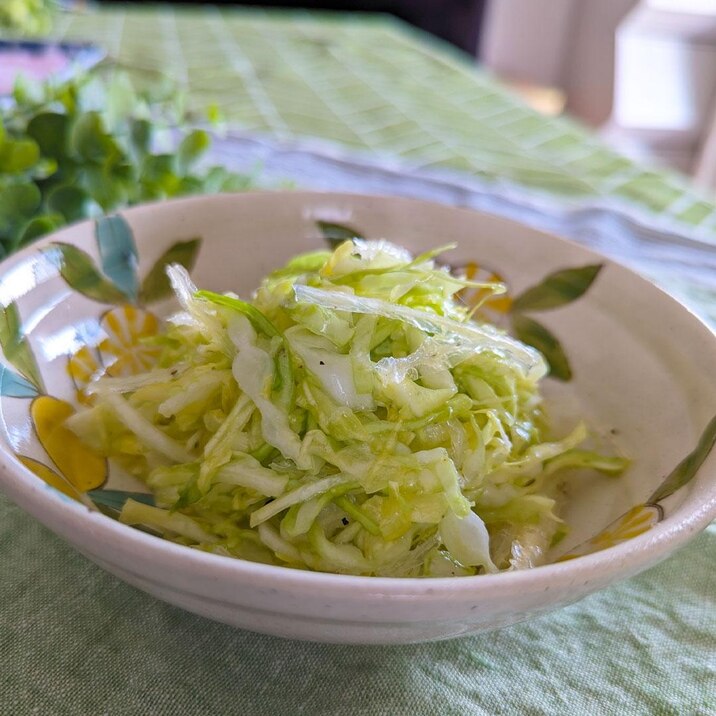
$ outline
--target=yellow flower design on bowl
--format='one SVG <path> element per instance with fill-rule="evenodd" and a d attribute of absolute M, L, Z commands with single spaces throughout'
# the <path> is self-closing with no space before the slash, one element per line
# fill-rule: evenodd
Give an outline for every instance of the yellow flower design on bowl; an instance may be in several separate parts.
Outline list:
<path fill-rule="evenodd" d="M 128 304 L 111 309 L 102 316 L 100 323 L 101 333 L 104 337 L 96 347 L 84 346 L 70 356 L 67 369 L 77 391 L 77 399 L 84 404 L 91 402 L 86 392 L 87 385 L 101 375 L 120 376 L 133 375 L 148 369 L 154 364 L 160 349 L 156 346 L 148 343 L 144 340 L 158 334 L 160 323 L 157 317 L 149 311 Z"/>
<path fill-rule="evenodd" d="M 65 426 L 65 422 L 76 410 L 68 403 L 52 396 L 42 395 L 33 400 L 30 412 L 32 424 L 40 442 L 55 468 L 28 456 L 17 455 L 21 462 L 37 476 L 70 498 L 83 501 L 83 494 L 99 488 L 105 483 L 108 474 L 106 460 L 97 456 L 81 443 L 78 437 Z M 152 312 L 129 305 L 122 305 L 105 313 L 100 320 L 103 338 L 96 347 L 84 346 L 68 359 L 68 372 L 76 388 L 77 399 L 84 404 L 91 403 L 91 396 L 86 393 L 86 386 L 101 375 L 122 376 L 133 375 L 151 367 L 158 354 L 159 348 L 148 344 L 143 340 L 157 334 L 160 322 Z"/>
<path fill-rule="evenodd" d="M 89 405 L 91 398 L 86 391 L 88 383 L 103 375 L 118 376 L 132 375 L 150 368 L 161 349 L 146 340 L 157 334 L 160 323 L 155 314 L 145 309 L 146 305 L 170 298 L 173 293 L 165 271 L 168 265 L 177 263 L 191 271 L 202 241 L 198 238 L 179 241 L 169 246 L 142 278 L 138 272 L 138 252 L 131 227 L 121 215 L 101 217 L 95 223 L 95 236 L 99 258 L 99 264 L 85 251 L 71 244 L 54 242 L 41 251 L 44 260 L 52 266 L 71 289 L 92 301 L 111 306 L 98 320 L 100 339 L 95 343 L 83 346 L 68 358 L 67 370 L 75 388 L 78 402 Z M 108 463 L 86 447 L 64 423 L 76 411 L 69 402 L 47 395 L 44 384 L 15 303 L 0 308 L 0 346 L 11 368 L 0 362 L 0 395 L 10 398 L 31 399 L 30 420 L 39 443 L 46 456 L 37 458 L 18 453 L 17 458 L 38 477 L 67 496 L 91 506 L 98 501 L 100 495 L 118 491 L 98 490 L 108 479 Z"/>
<path fill-rule="evenodd" d="M 105 459 L 99 457 L 82 444 L 79 439 L 64 423 L 76 410 L 67 402 L 51 396 L 43 395 L 34 399 L 30 411 L 32 422 L 40 443 L 51 460 L 54 467 L 50 467 L 35 459 L 18 454 L 18 459 L 37 476 L 69 497 L 82 502 L 82 493 L 99 488 L 107 480 L 107 464 Z"/>
<path fill-rule="evenodd" d="M 466 288 L 458 293 L 458 297 L 470 308 L 479 307 L 476 314 L 492 322 L 499 322 L 499 315 L 504 315 L 510 312 L 513 300 L 509 292 L 501 294 L 495 294 L 488 288 Z M 501 274 L 473 261 L 453 269 L 456 275 L 471 281 L 483 283 L 507 283 Z"/>

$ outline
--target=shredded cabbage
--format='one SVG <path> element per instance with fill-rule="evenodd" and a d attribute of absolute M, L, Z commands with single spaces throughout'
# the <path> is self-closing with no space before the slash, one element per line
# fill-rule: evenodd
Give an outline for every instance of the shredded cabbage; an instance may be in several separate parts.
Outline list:
<path fill-rule="evenodd" d="M 615 475 L 625 468 L 625 460 L 584 449 L 588 430 L 580 423 L 571 434 L 555 441 L 545 423 L 538 383 L 547 371 L 541 354 L 494 326 L 474 321 L 456 294 L 472 282 L 462 280 L 434 262 L 437 250 L 415 258 L 389 242 L 353 240 L 335 249 L 298 256 L 263 280 L 252 301 L 197 289 L 181 266 L 167 270 L 183 311 L 169 319 L 156 343 L 162 350 L 155 366 L 139 376 L 100 378 L 86 390 L 93 405 L 70 417 L 67 424 L 95 451 L 117 462 L 144 481 L 154 497 L 154 507 L 128 499 L 119 516 L 124 523 L 143 526 L 179 543 L 219 554 L 297 568 L 365 575 L 396 576 L 465 576 L 540 565 L 551 544 L 566 533 L 558 512 L 562 485 L 570 469 L 597 469 Z M 505 290 L 501 283 L 480 284 L 486 296 Z"/>

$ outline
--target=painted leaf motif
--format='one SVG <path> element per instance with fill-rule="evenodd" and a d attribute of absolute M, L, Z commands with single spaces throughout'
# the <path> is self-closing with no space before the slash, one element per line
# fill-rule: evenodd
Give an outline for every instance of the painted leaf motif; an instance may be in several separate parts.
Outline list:
<path fill-rule="evenodd" d="M 16 304 L 14 302 L 3 308 L 0 308 L 0 345 L 7 360 L 18 370 L 21 375 L 35 387 L 35 392 L 40 392 L 44 389 L 40 372 L 26 336 L 23 332 Z M 10 378 L 5 378 L 3 373 L 3 383 Z"/>
<path fill-rule="evenodd" d="M 550 376 L 563 381 L 569 381 L 572 377 L 572 371 L 567 357 L 558 339 L 543 325 L 524 315 L 517 314 L 512 317 L 513 330 L 517 338 L 539 350 L 544 356 L 550 368 Z"/>
<path fill-rule="evenodd" d="M 667 477 L 660 487 L 653 494 L 648 501 L 656 503 L 668 497 L 692 480 L 698 470 L 710 453 L 716 443 L 716 416 L 714 416 L 708 424 L 693 451 L 682 460 Z"/>
<path fill-rule="evenodd" d="M 146 504 L 154 506 L 154 497 L 150 494 L 126 491 L 99 489 L 90 491 L 88 495 L 96 504 L 108 507 L 119 512 L 123 507 L 125 502 L 130 499 Z"/>
<path fill-rule="evenodd" d="M 321 232 L 323 237 L 331 248 L 335 248 L 345 241 L 355 238 L 364 238 L 362 234 L 350 226 L 329 222 L 318 220 L 316 223 Z"/>
<path fill-rule="evenodd" d="M 72 245 L 59 242 L 52 244 L 44 253 L 57 268 L 63 278 L 69 286 L 91 299 L 103 303 L 125 303 L 127 298 L 123 292 L 101 275 L 88 254 Z"/>
<path fill-rule="evenodd" d="M 171 264 L 176 263 L 181 265 L 189 271 L 193 268 L 201 243 L 201 239 L 195 238 L 185 241 L 176 243 L 172 246 L 159 258 L 143 281 L 139 294 L 139 299 L 142 304 L 148 304 L 168 297 L 172 292 L 170 283 L 166 273 L 166 268 Z"/>
<path fill-rule="evenodd" d="M 63 477 L 81 493 L 100 487 L 107 479 L 107 466 L 106 461 L 89 450 L 73 432 L 65 426 L 65 421 L 76 412 L 69 403 L 50 396 L 40 396 L 33 401 L 31 408 L 32 421 L 41 444 Z"/>
<path fill-rule="evenodd" d="M 16 455 L 23 465 L 45 482 L 67 496 L 78 501 L 82 501 L 80 495 L 75 487 L 61 475 L 43 463 L 33 458 L 21 455 Z"/>
<path fill-rule="evenodd" d="M 7 397 L 20 398 L 30 398 L 35 397 L 38 393 L 37 389 L 28 381 L 21 376 L 14 373 L 1 364 L 0 366 L 0 395 Z"/>
<path fill-rule="evenodd" d="M 516 312 L 548 310 L 569 304 L 584 294 L 595 280 L 603 266 L 602 263 L 580 267 L 561 270 L 549 275 L 539 284 L 528 289 L 514 300 L 512 310 Z"/>
<path fill-rule="evenodd" d="M 138 280 L 137 276 L 138 256 L 131 228 L 122 216 L 117 215 L 99 218 L 96 222 L 95 232 L 103 273 L 132 301 L 136 301 L 138 290 Z"/>

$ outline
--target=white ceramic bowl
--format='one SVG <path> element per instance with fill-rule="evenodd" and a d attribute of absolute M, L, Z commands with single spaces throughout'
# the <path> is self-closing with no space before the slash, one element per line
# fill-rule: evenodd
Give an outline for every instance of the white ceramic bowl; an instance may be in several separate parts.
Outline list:
<path fill-rule="evenodd" d="M 4 366 L 0 381 L 0 486 L 15 502 L 88 557 L 127 582 L 176 605 L 235 626 L 286 637 L 335 642 L 394 643 L 442 639 L 503 626 L 564 605 L 663 560 L 716 517 L 716 452 L 710 452 L 716 426 L 711 420 L 716 411 L 716 340 L 712 332 L 686 309 L 643 278 L 579 246 L 497 217 L 418 201 L 337 194 L 292 192 L 229 195 L 188 199 L 133 208 L 117 219 L 76 225 L 43 240 L 5 261 L 0 268 Z M 575 558 L 526 571 L 452 579 L 395 579 L 322 574 L 269 566 L 194 551 L 125 526 L 48 486 L 49 482 L 68 492 L 67 482 L 95 497 L 118 498 L 111 490 L 137 489 L 125 478 L 84 455 L 56 425 L 76 399 L 76 388 L 101 361 L 142 362 L 136 336 L 153 329 L 151 312 L 161 314 L 171 308 L 161 276 L 161 257 L 192 263 L 194 280 L 202 287 L 248 294 L 261 276 L 296 253 L 322 245 L 326 234 L 338 236 L 345 225 L 369 237 L 385 237 L 416 252 L 452 241 L 460 247 L 447 256 L 452 264 L 478 263 L 502 275 L 514 297 L 559 270 L 603 263 L 597 278 L 577 300 L 552 310 L 524 310 L 558 337 L 574 374 L 570 382 L 546 381 L 545 388 L 557 409 L 555 419 L 580 414 L 635 461 L 623 478 L 585 477 L 573 481 L 566 518 L 573 531 L 555 557 Z M 511 319 L 505 303 L 492 306 L 503 321 Z M 691 460 L 674 469 L 691 452 Z"/>

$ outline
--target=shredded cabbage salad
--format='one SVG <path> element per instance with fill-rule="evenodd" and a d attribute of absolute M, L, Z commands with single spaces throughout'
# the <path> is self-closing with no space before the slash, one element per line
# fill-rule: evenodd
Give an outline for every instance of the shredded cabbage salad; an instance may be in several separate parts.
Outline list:
<path fill-rule="evenodd" d="M 158 339 L 161 355 L 153 369 L 128 377 L 103 377 L 91 384 L 92 406 L 73 415 L 67 424 L 89 446 L 141 479 L 153 494 L 154 506 L 131 498 L 123 505 L 120 520 L 150 529 L 176 542 L 213 553 L 295 568 L 362 575 L 439 577 L 481 574 L 535 566 L 566 532 L 559 516 L 560 491 L 570 469 L 587 466 L 617 474 L 625 461 L 577 448 L 588 436 L 583 423 L 562 439 L 550 438 L 538 386 L 547 369 L 541 354 L 494 326 L 474 321 L 456 294 L 474 283 L 456 277 L 434 260 L 445 247 L 414 258 L 389 242 L 354 240 L 335 249 L 299 255 L 264 279 L 251 302 L 197 289 L 181 266 L 169 267 L 170 278 L 183 311 L 170 318 Z M 478 284 L 486 296 L 505 290 L 499 283 Z"/>

